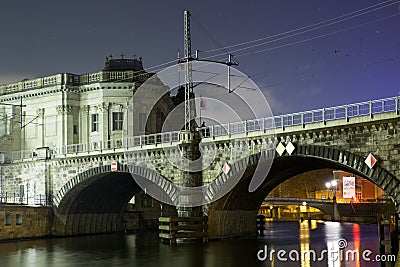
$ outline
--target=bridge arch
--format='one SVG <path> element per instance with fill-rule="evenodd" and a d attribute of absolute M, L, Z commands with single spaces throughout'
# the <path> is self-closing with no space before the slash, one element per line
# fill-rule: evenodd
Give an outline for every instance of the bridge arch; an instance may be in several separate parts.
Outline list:
<path fill-rule="evenodd" d="M 55 235 L 74 235 L 124 231 L 123 213 L 129 200 L 136 194 L 142 190 L 129 171 L 128 166 L 121 164 L 118 171 L 111 171 L 111 165 L 98 166 L 81 173 L 68 181 L 59 191 L 53 200 L 54 206 L 55 220 L 53 224 L 53 231 Z"/>
<path fill-rule="evenodd" d="M 274 188 L 281 183 L 292 177 L 305 172 L 314 170 L 327 168 L 344 170 L 365 178 L 371 181 L 383 189 L 392 199 L 396 206 L 397 212 L 400 211 L 398 203 L 400 203 L 400 182 L 398 178 L 380 166 L 375 166 L 372 170 L 364 163 L 365 157 L 345 150 L 325 146 L 307 145 L 301 145 L 295 144 L 296 150 L 290 155 L 284 155 L 275 157 L 270 171 L 264 181 L 255 192 L 250 193 L 248 189 L 253 175 L 257 166 L 257 161 L 262 166 L 270 157 L 266 154 L 271 151 L 265 151 L 250 156 L 247 166 L 240 163 L 236 164 L 229 176 L 233 177 L 240 174 L 245 167 L 243 176 L 234 188 L 227 194 L 210 205 L 209 210 L 209 229 L 211 237 L 227 237 L 255 233 L 255 223 L 257 211 L 267 194 Z"/>
<path fill-rule="evenodd" d="M 332 201 L 322 200 L 306 198 L 275 198 L 271 197 L 273 198 L 266 198 L 263 204 L 278 205 L 291 205 L 298 206 L 303 205 L 303 201 L 304 202 L 308 203 L 306 205 L 317 209 L 325 214 L 331 216 L 329 217 L 334 218 L 334 205 Z"/>

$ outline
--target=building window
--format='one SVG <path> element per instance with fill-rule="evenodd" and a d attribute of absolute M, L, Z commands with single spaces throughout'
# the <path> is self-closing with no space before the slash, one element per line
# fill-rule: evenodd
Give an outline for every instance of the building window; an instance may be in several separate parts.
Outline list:
<path fill-rule="evenodd" d="M 16 225 L 22 225 L 22 214 L 16 214 Z"/>
<path fill-rule="evenodd" d="M 73 134 L 78 134 L 78 126 L 77 125 L 73 125 Z"/>
<path fill-rule="evenodd" d="M 122 130 L 123 124 L 123 112 L 113 112 L 112 115 L 113 126 L 113 130 Z"/>
<path fill-rule="evenodd" d="M 92 132 L 100 131 L 99 130 L 99 114 L 95 113 L 97 114 L 92 114 Z"/>
<path fill-rule="evenodd" d="M 11 216 L 13 216 L 9 213 L 7 213 L 6 216 L 5 224 L 6 226 L 10 226 L 11 224 Z"/>

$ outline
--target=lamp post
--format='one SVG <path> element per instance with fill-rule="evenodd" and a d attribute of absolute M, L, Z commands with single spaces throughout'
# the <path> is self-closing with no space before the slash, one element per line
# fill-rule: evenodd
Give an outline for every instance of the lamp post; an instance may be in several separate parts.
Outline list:
<path fill-rule="evenodd" d="M 329 192 L 329 191 L 332 186 L 333 195 L 333 199 L 335 202 L 336 198 L 336 194 L 337 182 L 336 180 L 332 180 L 331 182 L 326 182 L 325 185 L 327 187 L 328 195 L 328 199 L 330 199 Z"/>
<path fill-rule="evenodd" d="M 330 182 L 326 182 L 325 185 L 327 188 L 328 199 L 327 197 L 328 201 L 330 198 L 329 190 L 331 186 L 331 183 Z"/>
<path fill-rule="evenodd" d="M 337 185 L 337 181 L 335 180 L 333 180 L 330 182 L 332 186 L 333 187 L 335 188 L 331 190 L 334 190 L 334 194 L 333 199 L 335 202 L 336 198 Z"/>

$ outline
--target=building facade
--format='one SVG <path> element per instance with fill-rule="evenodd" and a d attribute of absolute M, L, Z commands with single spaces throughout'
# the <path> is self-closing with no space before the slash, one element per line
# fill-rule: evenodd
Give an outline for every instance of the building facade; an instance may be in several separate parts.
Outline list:
<path fill-rule="evenodd" d="M 85 74 L 62 73 L 35 79 L 26 79 L 19 82 L 0 85 L 0 110 L 2 117 L 0 124 L 0 151 L 20 151 L 33 150 L 43 147 L 56 147 L 88 143 L 105 142 L 123 137 L 124 133 L 124 120 L 128 112 L 129 103 L 137 88 L 153 75 L 144 71 L 141 59 L 114 59 L 110 56 L 106 58 L 105 66 L 101 71 Z M 146 114 L 141 111 L 141 107 L 134 107 L 135 114 L 131 114 L 133 131 L 137 135 L 155 132 L 161 127 L 162 120 L 175 105 L 167 94 L 150 114 Z M 158 89 L 166 91 L 161 83 Z"/>

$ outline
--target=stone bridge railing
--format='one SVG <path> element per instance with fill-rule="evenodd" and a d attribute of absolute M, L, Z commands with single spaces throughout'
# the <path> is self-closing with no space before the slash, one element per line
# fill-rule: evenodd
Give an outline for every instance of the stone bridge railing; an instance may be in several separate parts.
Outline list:
<path fill-rule="evenodd" d="M 310 203 L 332 203 L 332 200 L 324 199 L 306 198 L 297 198 L 285 197 L 281 198 L 277 197 L 266 197 L 263 202 L 264 204 L 271 203 L 279 202 L 298 203 L 299 205 L 303 203 L 303 202 Z"/>

